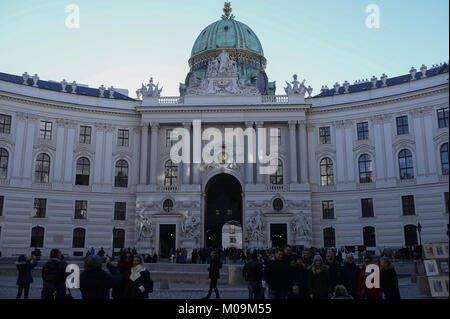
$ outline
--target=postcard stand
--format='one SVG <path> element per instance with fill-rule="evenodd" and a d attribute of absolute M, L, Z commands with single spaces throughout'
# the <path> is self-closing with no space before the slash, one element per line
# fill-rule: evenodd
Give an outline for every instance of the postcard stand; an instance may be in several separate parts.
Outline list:
<path fill-rule="evenodd" d="M 429 243 L 423 245 L 423 256 L 424 258 L 423 263 L 425 275 L 418 281 L 419 290 L 424 290 L 419 286 L 424 286 L 426 294 L 434 298 L 449 298 L 449 243 Z"/>

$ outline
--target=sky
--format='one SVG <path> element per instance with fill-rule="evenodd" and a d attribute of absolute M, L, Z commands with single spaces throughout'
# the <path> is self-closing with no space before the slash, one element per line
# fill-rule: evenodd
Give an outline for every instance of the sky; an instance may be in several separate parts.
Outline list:
<path fill-rule="evenodd" d="M 136 97 L 135 90 L 151 77 L 163 87 L 162 96 L 179 96 L 179 83 L 184 81 L 189 68 L 188 61 L 195 39 L 206 26 L 220 19 L 224 0 L 143 0 L 114 1 L 100 0 L 0 0 L 0 72 L 20 75 L 25 71 L 32 75 L 37 73 L 42 80 L 75 81 L 96 88 L 100 86 L 128 89 L 131 97 Z M 313 95 L 319 93 L 322 85 L 333 86 L 335 82 L 342 83 L 379 76 L 384 73 L 391 77 L 408 73 L 412 65 L 418 70 L 423 63 L 430 68 L 432 64 L 447 62 L 449 58 L 449 0 L 443 0 L 275 0 L 233 0 L 231 5 L 235 19 L 250 26 L 261 42 L 267 62 L 266 72 L 270 81 L 277 81 L 277 94 L 284 94 L 285 80 L 291 81 L 294 73 L 314 89 Z M 368 28 L 365 21 L 372 12 L 366 13 L 366 7 L 374 3 L 379 9 L 379 28 Z M 66 19 L 73 11 L 66 13 L 67 6 L 72 4 L 79 7 L 79 28 L 67 28 Z"/>

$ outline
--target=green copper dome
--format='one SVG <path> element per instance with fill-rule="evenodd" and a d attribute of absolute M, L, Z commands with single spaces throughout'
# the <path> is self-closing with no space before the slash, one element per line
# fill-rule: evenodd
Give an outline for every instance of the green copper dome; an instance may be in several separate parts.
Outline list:
<path fill-rule="evenodd" d="M 191 57 L 208 50 L 223 49 L 233 49 L 231 48 L 248 50 L 260 55 L 263 56 L 263 49 L 258 38 L 251 28 L 241 22 L 237 21 L 232 18 L 227 20 L 223 18 L 211 24 L 204 29 L 197 38 L 191 52 Z"/>

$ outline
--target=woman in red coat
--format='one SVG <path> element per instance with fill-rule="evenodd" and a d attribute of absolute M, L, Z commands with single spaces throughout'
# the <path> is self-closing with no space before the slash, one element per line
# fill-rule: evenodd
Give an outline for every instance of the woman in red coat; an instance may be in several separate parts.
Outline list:
<path fill-rule="evenodd" d="M 361 270 L 359 274 L 358 283 L 358 295 L 359 295 L 361 299 L 381 299 L 382 297 L 382 292 L 381 281 L 380 283 L 379 288 L 367 288 L 365 283 L 367 277 L 372 272 L 366 272 L 366 266 L 372 264 L 372 259 L 370 256 L 366 256 L 364 260 L 364 264 L 361 268 Z M 378 267 L 380 267 L 379 260 L 378 262 Z"/>

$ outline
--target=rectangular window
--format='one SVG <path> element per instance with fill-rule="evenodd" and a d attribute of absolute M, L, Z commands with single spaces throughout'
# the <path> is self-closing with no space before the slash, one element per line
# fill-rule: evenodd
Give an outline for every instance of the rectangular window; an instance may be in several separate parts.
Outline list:
<path fill-rule="evenodd" d="M 319 134 L 320 144 L 330 144 L 331 142 L 331 140 L 330 127 L 320 127 L 319 130 Z"/>
<path fill-rule="evenodd" d="M 4 200 L 4 196 L 0 196 L 0 216 L 3 216 L 3 210 Z"/>
<path fill-rule="evenodd" d="M 445 212 L 448 213 L 449 213 L 449 192 L 445 192 L 444 194 L 445 200 Z"/>
<path fill-rule="evenodd" d="M 173 129 L 167 129 L 166 132 L 166 147 L 170 147 L 174 145 L 175 141 L 172 139 Z"/>
<path fill-rule="evenodd" d="M 90 144 L 91 144 L 91 127 L 89 126 L 80 126 L 80 132 L 79 143 Z"/>
<path fill-rule="evenodd" d="M 406 116 L 396 117 L 397 133 L 397 135 L 409 134 L 408 119 L 408 117 Z"/>
<path fill-rule="evenodd" d="M 33 217 L 38 218 L 44 218 L 46 214 L 46 199 L 39 198 L 35 198 L 34 201 L 33 213 Z"/>
<path fill-rule="evenodd" d="M 322 205 L 323 219 L 333 219 L 334 217 L 334 202 L 331 200 L 325 200 L 327 201 L 322 201 Z"/>
<path fill-rule="evenodd" d="M 52 122 L 46 121 L 41 121 L 40 124 L 40 138 L 43 139 L 49 139 L 49 141 L 52 137 Z"/>
<path fill-rule="evenodd" d="M 126 218 L 126 202 L 115 202 L 114 211 L 114 220 L 125 220 Z"/>
<path fill-rule="evenodd" d="M 277 145 L 281 145 L 281 128 L 277 128 Z"/>
<path fill-rule="evenodd" d="M 368 140 L 369 134 L 368 122 L 363 122 L 361 123 L 357 123 L 357 132 L 358 140 Z"/>
<path fill-rule="evenodd" d="M 414 200 L 414 196 L 412 195 L 408 195 L 406 196 L 402 196 L 402 208 L 403 214 L 404 216 L 411 215 L 415 215 L 415 209 Z"/>
<path fill-rule="evenodd" d="M 118 132 L 118 146 L 129 146 L 129 130 L 125 129 L 119 129 Z"/>
<path fill-rule="evenodd" d="M 84 201 L 76 200 L 75 205 L 75 213 L 74 218 L 77 219 L 86 219 L 87 217 L 87 201 Z"/>
<path fill-rule="evenodd" d="M 362 217 L 374 217 L 373 202 L 372 198 L 368 198 L 364 199 L 361 199 Z"/>
<path fill-rule="evenodd" d="M 0 114 L 0 133 L 9 134 L 10 134 L 11 128 L 11 116 L 3 114 Z"/>
<path fill-rule="evenodd" d="M 449 107 L 445 107 L 447 108 L 438 109 L 437 111 L 438 123 L 438 127 L 441 128 L 448 127 L 449 125 Z M 0 127 L 0 133 L 1 131 L 1 125 Z"/>

